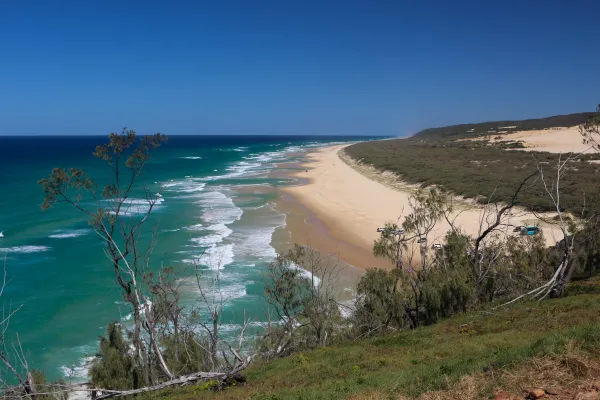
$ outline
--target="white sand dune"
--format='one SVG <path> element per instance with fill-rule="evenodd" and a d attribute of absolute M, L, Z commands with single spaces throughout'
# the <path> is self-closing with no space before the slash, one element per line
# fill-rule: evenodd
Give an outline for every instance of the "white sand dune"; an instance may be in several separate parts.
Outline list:
<path fill-rule="evenodd" d="M 509 134 L 502 135 L 501 141 L 512 140 L 518 141 L 519 140 L 523 141 L 526 147 L 525 149 L 519 149 L 526 151 L 542 151 L 556 153 L 567 153 L 571 152 L 575 153 L 588 152 L 593 152 L 589 145 L 583 144 L 578 125 L 574 127 L 563 127 L 544 130 L 539 130 L 521 131 Z"/>

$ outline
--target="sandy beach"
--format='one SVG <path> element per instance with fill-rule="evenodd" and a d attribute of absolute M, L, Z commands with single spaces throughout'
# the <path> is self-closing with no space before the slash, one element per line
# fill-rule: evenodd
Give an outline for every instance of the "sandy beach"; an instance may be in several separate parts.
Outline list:
<path fill-rule="evenodd" d="M 392 268 L 390 261 L 374 257 L 371 252 L 373 243 L 379 236 L 376 230 L 388 222 L 395 222 L 402 216 L 411 213 L 409 201 L 411 190 L 394 188 L 369 178 L 342 160 L 338 154 L 346 145 L 319 148 L 308 154 L 306 163 L 302 163 L 303 169 L 293 173 L 295 177 L 301 178 L 301 184 L 283 189 L 278 208 L 287 215 L 287 226 L 291 234 L 290 241 L 302 244 L 308 244 L 323 252 L 337 255 L 340 259 L 350 264 L 363 269 L 374 267 Z M 455 211 L 451 218 L 462 231 L 475 236 L 479 231 L 484 208 L 463 201 L 455 207 Z M 506 216 L 503 222 L 515 225 L 533 224 L 537 219 L 532 214 L 521 210 L 514 210 L 512 216 Z M 442 241 L 451 226 L 445 221 L 440 221 L 429 237 L 430 244 Z M 545 225 L 541 223 L 542 229 L 548 243 L 553 243 L 561 236 L 556 226 Z M 513 234 L 512 229 L 506 228 L 505 234 Z"/>

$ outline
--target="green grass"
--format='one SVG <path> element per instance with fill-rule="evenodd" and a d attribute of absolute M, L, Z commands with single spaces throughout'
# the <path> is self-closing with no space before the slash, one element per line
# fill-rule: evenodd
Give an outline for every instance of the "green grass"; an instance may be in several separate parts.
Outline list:
<path fill-rule="evenodd" d="M 522 364 L 533 357 L 563 354 L 574 346 L 583 352 L 593 356 L 600 356 L 600 296 L 598 282 L 594 280 L 592 285 L 579 283 L 572 286 L 570 297 L 533 303 L 526 303 L 490 314 L 472 313 L 449 319 L 429 327 L 298 354 L 271 362 L 255 364 L 245 372 L 248 382 L 242 387 L 233 387 L 215 394 L 199 386 L 169 390 L 151 397 L 155 399 L 174 400 L 201 399 L 245 399 L 268 400 L 291 399 L 343 399 L 353 395 L 360 396 L 375 392 L 394 400 L 400 395 L 415 397 L 425 392 L 448 389 L 463 376 L 492 371 L 501 371 Z"/>

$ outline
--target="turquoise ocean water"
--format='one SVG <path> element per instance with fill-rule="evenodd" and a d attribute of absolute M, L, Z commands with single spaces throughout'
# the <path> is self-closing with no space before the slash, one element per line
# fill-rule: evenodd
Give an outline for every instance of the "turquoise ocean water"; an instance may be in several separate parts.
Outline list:
<path fill-rule="evenodd" d="M 39 210 L 43 195 L 37 181 L 47 176 L 53 167 L 81 167 L 101 183 L 107 179 L 107 168 L 92 156 L 95 145 L 107 142 L 105 137 L 0 137 L 0 230 L 5 235 L 0 240 L 0 256 L 5 259 L 10 282 L 0 301 L 6 305 L 23 306 L 11 321 L 10 334 L 18 333 L 33 367 L 44 371 L 52 380 L 67 375 L 81 380 L 86 374 L 84 360 L 95 354 L 99 335 L 103 334 L 108 323 L 115 320 L 128 321 L 130 311 L 122 301 L 110 264 L 103 254 L 103 242 L 89 227 L 86 217 L 66 205 L 58 205 L 46 212 Z M 265 319 L 262 279 L 265 267 L 276 254 L 270 242 L 276 229 L 285 226 L 285 216 L 273 208 L 278 192 L 271 189 L 295 183 L 273 172 L 277 165 L 298 161 L 307 149 L 327 144 L 374 139 L 353 137 L 261 136 L 189 137 L 173 135 L 165 146 L 156 152 L 140 179 L 140 184 L 161 195 L 147 226 L 157 225 L 157 244 L 150 262 L 153 268 L 170 265 L 182 272 L 191 270 L 196 262 L 209 276 L 218 270 L 221 281 L 220 293 L 226 303 L 222 331 L 226 332 L 244 313 L 258 323 Z M 130 212 L 133 216 L 144 212 L 147 206 L 142 191 L 133 196 Z M 191 283 L 186 291 L 186 302 L 192 304 L 198 294 Z"/>

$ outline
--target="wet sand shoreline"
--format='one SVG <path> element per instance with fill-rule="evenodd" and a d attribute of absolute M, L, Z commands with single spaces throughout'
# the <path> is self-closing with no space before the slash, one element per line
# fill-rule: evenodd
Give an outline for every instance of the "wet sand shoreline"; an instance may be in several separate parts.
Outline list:
<path fill-rule="evenodd" d="M 281 188 L 279 197 L 274 208 L 286 215 L 286 226 L 274 233 L 273 245 L 279 253 L 286 251 L 295 243 L 309 246 L 334 259 L 339 259 L 346 269 L 357 269 L 350 274 L 357 280 L 364 270 L 375 267 L 388 269 L 392 267 L 390 261 L 372 255 L 372 243 L 366 243 L 338 226 L 320 210 L 308 206 L 301 197 L 294 194 L 294 188 L 310 185 L 313 181 L 310 177 L 306 176 L 306 172 L 315 169 L 314 162 L 311 157 L 314 153 L 331 147 L 316 148 L 306 154 L 303 161 L 296 163 L 288 163 L 278 166 L 286 169 L 282 171 L 274 170 L 273 177 L 291 179 L 295 181 L 292 186 Z M 337 148 L 342 146 L 332 146 Z"/>

